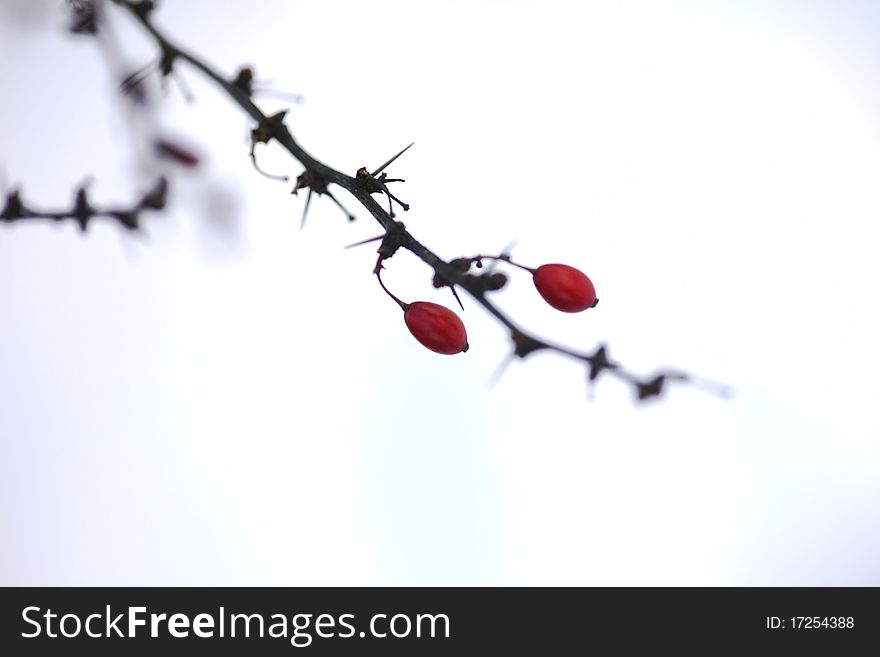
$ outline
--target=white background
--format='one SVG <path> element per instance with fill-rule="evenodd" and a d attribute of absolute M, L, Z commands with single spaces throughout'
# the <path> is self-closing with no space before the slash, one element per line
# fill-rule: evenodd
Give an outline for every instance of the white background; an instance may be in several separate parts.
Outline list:
<path fill-rule="evenodd" d="M 515 257 L 525 263 L 564 262 L 583 268 L 595 282 L 602 303 L 584 315 L 562 315 L 545 306 L 521 271 L 497 300 L 516 319 L 545 337 L 587 350 L 606 340 L 613 356 L 640 373 L 673 365 L 733 386 L 731 401 L 679 386 L 658 403 L 637 406 L 623 383 L 603 379 L 590 403 L 580 367 L 550 354 L 514 364 L 494 388 L 486 383 L 509 349 L 504 332 L 467 298 L 464 316 L 472 348 L 466 355 L 444 358 L 420 348 L 371 276 L 375 246 L 344 252 L 343 245 L 380 233 L 366 211 L 350 226 L 328 199 L 316 199 L 304 233 L 298 227 L 304 197 L 254 173 L 247 157 L 249 123 L 238 109 L 188 67 L 179 70 L 197 101 L 188 105 L 174 82 L 167 86 L 154 127 L 138 123 L 113 91 L 119 77 L 93 40 L 65 35 L 61 2 L 0 0 L 0 167 L 6 189 L 19 184 L 34 206 L 63 207 L 86 178 L 96 201 L 129 201 L 148 188 L 151 171 L 137 145 L 154 130 L 193 145 L 205 158 L 197 172 L 175 173 L 171 212 L 147 219 L 140 238 L 100 220 L 83 236 L 72 223 L 0 225 L 0 584 L 17 585 L 399 585 L 880 585 L 880 432 L 876 293 L 880 158 L 879 7 L 875 2 L 585 2 L 539 1 L 331 2 L 163 2 L 156 23 L 229 75 L 246 62 L 274 88 L 306 95 L 304 105 L 263 96 L 266 111 L 291 107 L 287 125 L 310 152 L 339 169 L 374 168 L 413 139 L 417 144 L 388 171 L 408 181 L 394 190 L 413 207 L 403 219 L 415 235 L 445 258 L 497 251 L 516 238 Z M 388 263 L 387 282 L 403 299 L 454 303 L 447 290 L 433 290 L 427 268 L 403 252 Z M 115 12 L 114 30 L 133 67 L 155 52 L 130 22 Z M 259 151 L 264 168 L 296 177 L 302 169 L 273 145 Z"/>

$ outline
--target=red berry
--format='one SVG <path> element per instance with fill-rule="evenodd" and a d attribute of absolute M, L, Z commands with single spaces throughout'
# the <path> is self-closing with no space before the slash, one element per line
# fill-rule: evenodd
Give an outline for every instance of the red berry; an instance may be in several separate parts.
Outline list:
<path fill-rule="evenodd" d="M 537 268 L 533 277 L 534 284 L 541 295 L 552 307 L 564 312 L 579 312 L 595 306 L 598 302 L 594 286 L 588 277 L 576 268 L 561 264 L 546 264 Z"/>
<path fill-rule="evenodd" d="M 186 167 L 195 167 L 199 162 L 199 157 L 194 153 L 175 143 L 162 139 L 157 139 L 155 145 L 159 156 L 173 161 L 176 163 Z"/>
<path fill-rule="evenodd" d="M 441 305 L 429 302 L 415 302 L 408 305 L 404 314 L 406 324 L 413 336 L 425 347 L 437 353 L 449 355 L 467 351 L 469 347 L 465 328 L 461 320 L 455 313 Z"/>

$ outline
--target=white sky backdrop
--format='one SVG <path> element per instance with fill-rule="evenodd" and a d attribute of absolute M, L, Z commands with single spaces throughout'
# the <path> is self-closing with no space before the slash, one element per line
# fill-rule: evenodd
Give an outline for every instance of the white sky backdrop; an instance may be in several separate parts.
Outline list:
<path fill-rule="evenodd" d="M 734 386 L 730 402 L 681 386 L 659 403 L 637 407 L 623 384 L 603 380 L 588 403 L 581 368 L 553 355 L 515 364 L 494 389 L 486 383 L 508 349 L 504 334 L 476 305 L 465 300 L 471 352 L 444 358 L 420 348 L 370 275 L 375 248 L 343 251 L 341 246 L 379 233 L 371 217 L 349 226 L 328 199 L 316 199 L 305 232 L 297 230 L 303 199 L 251 171 L 244 115 L 189 68 L 180 69 L 198 102 L 186 104 L 172 83 L 162 106 L 161 125 L 205 153 L 205 167 L 175 180 L 172 212 L 146 220 L 147 237 L 124 236 L 115 225 L 98 221 L 85 237 L 72 225 L 0 225 L 0 584 L 277 584 L 880 585 L 880 421 L 876 295 L 880 159 L 880 5 L 873 2 L 567 2 L 555 1 L 317 2 L 167 2 L 155 15 L 159 25 L 230 75 L 245 62 L 277 88 L 306 95 L 287 122 L 305 148 L 337 168 L 375 167 L 413 139 L 417 145 L 389 171 L 408 180 L 394 189 L 413 206 L 404 219 L 415 235 L 444 257 L 499 251 L 515 237 L 517 259 L 532 265 L 557 261 L 582 267 L 596 283 L 602 304 L 584 315 L 561 315 L 543 305 L 526 276 L 515 274 L 498 303 L 539 334 L 586 350 L 606 340 L 614 356 L 640 373 L 674 365 Z M 61 2 L 0 0 L 0 171 L 36 205 L 61 208 L 87 176 L 96 199 L 128 201 L 148 186 L 135 165 L 131 127 L 112 92 L 115 82 L 93 41 L 64 35 Z M 453 303 L 447 290 L 435 291 L 426 268 L 403 252 L 388 263 L 387 283 L 405 299 Z M 133 63 L 143 63 L 152 49 L 123 19 L 117 33 Z M 264 168 L 297 176 L 300 167 L 273 146 L 262 150 Z M 290 105 L 266 97 L 267 111 Z"/>

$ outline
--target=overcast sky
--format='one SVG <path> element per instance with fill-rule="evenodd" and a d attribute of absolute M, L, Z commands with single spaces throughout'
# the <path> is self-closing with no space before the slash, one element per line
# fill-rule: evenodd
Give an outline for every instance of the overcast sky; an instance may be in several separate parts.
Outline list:
<path fill-rule="evenodd" d="M 679 386 L 657 403 L 637 405 L 623 383 L 603 379 L 589 402 L 582 369 L 558 356 L 540 355 L 512 366 L 493 388 L 487 382 L 510 348 L 503 330 L 464 298 L 470 352 L 452 358 L 429 353 L 408 335 L 400 312 L 371 277 L 375 247 L 345 251 L 342 246 L 380 233 L 364 210 L 351 226 L 328 199 L 315 199 L 304 232 L 298 230 L 304 196 L 254 173 L 247 156 L 249 123 L 242 112 L 190 68 L 179 69 L 196 102 L 187 103 L 172 80 L 151 120 L 132 116 L 114 92 L 120 72 L 147 62 L 156 52 L 122 14 L 109 16 L 127 61 L 111 63 L 93 40 L 66 35 L 61 1 L 0 0 L 0 183 L 41 207 L 63 207 L 85 179 L 96 200 L 127 202 L 145 191 L 156 171 L 139 148 L 146 135 L 167 134 L 204 156 L 196 172 L 173 171 L 172 208 L 134 237 L 100 220 L 83 236 L 72 223 L 0 225 L 0 583 L 39 585 L 455 585 L 880 585 L 880 421 L 876 293 L 880 158 L 880 5 L 867 1 L 587 2 L 535 0 L 162 2 L 155 22 L 228 75 L 250 63 L 266 87 L 305 95 L 305 103 L 259 96 L 266 112 L 289 108 L 288 125 L 307 150 L 339 170 L 373 169 L 412 140 L 417 144 L 389 169 L 411 209 L 403 218 L 415 236 L 444 258 L 499 251 L 516 239 L 515 258 L 528 265 L 567 262 L 591 275 L 602 303 L 592 312 L 563 316 L 542 303 L 526 274 L 516 271 L 496 301 L 520 323 L 549 339 L 586 350 L 607 341 L 613 356 L 638 373 L 674 366 L 732 386 L 732 400 Z M 426 266 L 403 252 L 387 262 L 386 282 L 402 299 L 454 304 L 447 290 L 434 290 Z M 296 177 L 302 168 L 273 145 L 259 151 L 264 169 Z"/>

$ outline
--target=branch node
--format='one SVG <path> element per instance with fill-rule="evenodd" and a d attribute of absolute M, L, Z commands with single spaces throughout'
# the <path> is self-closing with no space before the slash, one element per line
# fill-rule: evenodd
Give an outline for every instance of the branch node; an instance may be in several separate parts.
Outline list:
<path fill-rule="evenodd" d="M 618 369 L 619 365 L 613 362 L 608 358 L 607 347 L 603 344 L 595 351 L 593 355 L 587 358 L 589 369 L 588 379 L 591 383 L 596 381 L 600 374 L 605 370 Z"/>
<path fill-rule="evenodd" d="M 155 8 L 155 0 L 133 0 L 129 2 L 130 9 L 142 19 L 147 19 Z"/>
<path fill-rule="evenodd" d="M 87 192 L 85 187 L 81 187 L 77 190 L 74 207 L 71 215 L 80 227 L 81 231 L 85 232 L 87 228 L 89 220 L 94 216 L 95 212 L 94 208 L 88 203 Z"/>
<path fill-rule="evenodd" d="M 249 66 L 243 66 L 238 72 L 235 77 L 231 80 L 230 84 L 249 97 L 253 94 L 253 82 L 254 78 L 253 69 Z"/>
<path fill-rule="evenodd" d="M 405 182 L 405 180 L 397 178 L 393 179 L 389 179 L 383 171 L 386 168 L 410 148 L 415 144 L 412 142 L 374 171 L 370 172 L 365 166 L 357 170 L 355 177 L 355 181 L 358 186 L 369 194 L 383 193 L 389 198 L 389 215 L 394 218 L 393 203 L 394 201 L 405 211 L 410 210 L 410 205 L 402 201 L 392 194 L 386 184 L 393 182 Z"/>
<path fill-rule="evenodd" d="M 297 196 L 300 189 L 309 189 L 309 194 L 304 211 L 302 221 L 302 225 L 304 225 L 311 195 L 313 192 L 319 195 L 327 195 L 340 209 L 345 214 L 348 221 L 352 222 L 357 219 L 328 189 L 329 183 L 327 179 L 313 170 L 307 168 L 303 173 L 298 176 L 294 187 L 290 193 Z"/>
<path fill-rule="evenodd" d="M 518 330 L 513 329 L 511 335 L 514 345 L 514 355 L 521 359 L 537 351 L 548 348 L 548 345 Z"/>
<path fill-rule="evenodd" d="M 642 402 L 654 397 L 658 397 L 662 394 L 667 378 L 663 373 L 649 380 L 645 381 L 635 381 L 635 388 L 638 401 Z"/>
<path fill-rule="evenodd" d="M 69 29 L 71 33 L 78 34 L 94 35 L 97 33 L 98 17 L 98 8 L 94 0 L 68 0 L 72 11 L 72 18 Z"/>
<path fill-rule="evenodd" d="M 141 209 L 162 210 L 167 204 L 168 182 L 165 177 L 160 177 L 153 189 L 146 194 L 142 199 L 140 205 Z"/>
<path fill-rule="evenodd" d="M 0 214 L 0 219 L 9 222 L 13 221 L 29 214 L 22 201 L 19 190 L 13 190 L 7 194 L 4 210 Z"/>
<path fill-rule="evenodd" d="M 404 246 L 404 242 L 407 236 L 405 225 L 401 222 L 397 221 L 393 221 L 390 228 L 384 236 L 377 252 L 380 256 L 380 261 L 390 258 L 401 248 Z"/>

